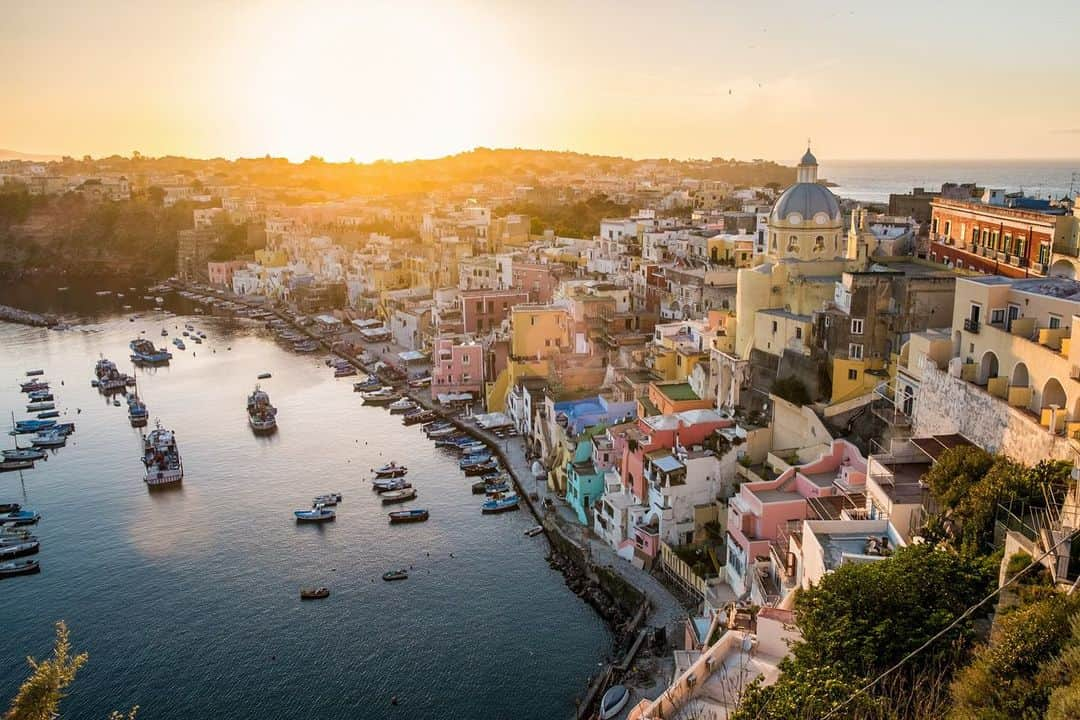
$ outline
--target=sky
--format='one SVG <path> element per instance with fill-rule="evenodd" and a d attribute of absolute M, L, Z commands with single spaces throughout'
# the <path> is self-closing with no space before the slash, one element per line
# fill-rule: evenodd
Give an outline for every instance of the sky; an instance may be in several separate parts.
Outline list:
<path fill-rule="evenodd" d="M 819 159 L 1080 158 L 1080 65 L 1076 58 L 1080 2 L 1028 7 L 996 0 L 793 1 L 471 0 L 232 1 L 0 0 L 0 148 L 36 153 L 182 155 L 197 157 L 277 156 L 362 161 L 442 156 L 479 146 L 540 148 L 638 157 L 771 159 L 793 164 L 810 138 Z"/>

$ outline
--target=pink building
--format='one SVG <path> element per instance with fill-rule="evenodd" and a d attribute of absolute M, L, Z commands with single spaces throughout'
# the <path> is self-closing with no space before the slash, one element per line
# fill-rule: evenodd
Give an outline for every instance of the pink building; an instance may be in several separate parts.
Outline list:
<path fill-rule="evenodd" d="M 785 536 L 792 525 L 807 519 L 839 519 L 841 510 L 850 505 L 852 510 L 865 505 L 866 460 L 855 446 L 844 440 L 833 440 L 829 450 L 810 463 L 786 468 L 775 480 L 743 483 L 737 494 L 729 501 L 727 523 L 727 581 L 738 596 L 750 590 L 755 564 L 769 561 L 771 544 Z"/>
<path fill-rule="evenodd" d="M 210 285 L 223 286 L 231 288 L 233 275 L 236 270 L 245 268 L 249 261 L 234 260 L 222 262 L 208 262 L 208 273 Z"/>
<path fill-rule="evenodd" d="M 527 302 L 543 304 L 550 303 L 560 280 L 551 264 L 523 263 L 514 261 L 511 268 L 512 282 L 512 288 L 527 293 L 528 297 Z"/>
<path fill-rule="evenodd" d="M 462 291 L 460 295 L 462 324 L 464 332 L 468 334 L 482 334 L 501 325 L 503 321 L 509 318 L 510 310 L 514 305 L 528 302 L 528 297 L 526 293 L 516 290 L 488 290 L 479 289 Z"/>
<path fill-rule="evenodd" d="M 484 385 L 484 356 L 482 344 L 476 341 L 458 337 L 441 337 L 436 340 L 432 361 L 432 375 L 431 392 L 434 399 L 440 394 L 461 393 L 473 393 L 476 398 L 482 393 Z"/>

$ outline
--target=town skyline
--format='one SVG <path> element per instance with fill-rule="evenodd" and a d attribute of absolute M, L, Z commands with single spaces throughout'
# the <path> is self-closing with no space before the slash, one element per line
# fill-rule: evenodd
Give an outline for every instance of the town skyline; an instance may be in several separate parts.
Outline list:
<path fill-rule="evenodd" d="M 842 2 L 750 8 L 682 2 L 661 10 L 599 3 L 578 9 L 559 2 L 541 11 L 524 2 L 501 8 L 480 0 L 447 4 L 367 5 L 347 10 L 317 3 L 303 11 L 267 1 L 215 7 L 209 24 L 202 3 L 168 3 L 136 14 L 121 0 L 87 6 L 12 7 L 0 36 L 0 62 L 21 71 L 9 80 L 0 132 L 4 147 L 27 153 L 105 156 L 139 150 L 145 154 L 196 157 L 320 156 L 333 161 L 443 157 L 479 146 L 547 148 L 634 158 L 738 157 L 786 160 L 794 139 L 812 138 L 824 157 L 842 160 L 1026 159 L 1080 157 L 1080 100 L 1064 90 L 1070 64 L 1069 17 L 1051 25 L 1000 4 L 956 3 L 944 8 L 927 3 L 868 9 Z M 35 63 L 18 62 L 32 52 Z"/>

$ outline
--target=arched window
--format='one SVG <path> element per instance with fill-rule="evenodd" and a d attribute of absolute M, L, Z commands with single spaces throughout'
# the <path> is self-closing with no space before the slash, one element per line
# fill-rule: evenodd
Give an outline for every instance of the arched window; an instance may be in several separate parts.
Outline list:
<path fill-rule="evenodd" d="M 798 237 L 792 234 L 789 238 L 787 248 L 787 252 L 798 252 L 799 248 Z"/>
<path fill-rule="evenodd" d="M 814 247 L 814 251 L 817 252 L 823 251 L 825 246 L 825 240 L 823 236 L 817 236 L 815 240 Z"/>
<path fill-rule="evenodd" d="M 772 233 L 772 248 L 774 251 L 777 250 L 778 245 L 778 241 L 777 234 L 776 232 Z"/>

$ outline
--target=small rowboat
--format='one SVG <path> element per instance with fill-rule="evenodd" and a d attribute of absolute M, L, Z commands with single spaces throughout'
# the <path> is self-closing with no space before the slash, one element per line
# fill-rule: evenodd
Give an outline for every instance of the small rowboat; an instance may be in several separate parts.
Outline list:
<path fill-rule="evenodd" d="M 410 487 L 398 490 L 390 491 L 382 494 L 381 499 L 383 504 L 389 504 L 405 502 L 414 499 L 417 495 L 416 489 Z"/>
<path fill-rule="evenodd" d="M 617 716 L 626 704 L 630 697 L 630 693 L 628 689 L 621 685 L 615 685 L 606 691 L 601 700 L 600 707 L 600 716 L 601 720 L 608 720 Z"/>
<path fill-rule="evenodd" d="M 297 523 L 314 523 L 332 521 L 335 519 L 336 515 L 335 511 L 327 509 L 320 504 L 316 504 L 311 510 L 297 510 L 293 512 Z"/>
<path fill-rule="evenodd" d="M 542 533 L 543 533 L 544 529 L 542 525 L 537 525 L 524 532 L 525 536 L 529 537 L 533 537 Z"/>
<path fill-rule="evenodd" d="M 302 600 L 323 599 L 329 597 L 330 593 L 329 589 L 325 587 L 321 587 L 317 588 L 304 588 L 300 590 L 300 597 Z"/>
<path fill-rule="evenodd" d="M 425 521 L 429 519 L 429 511 L 425 509 L 414 509 L 410 510 L 390 512 L 388 515 L 390 524 L 421 522 Z"/>
<path fill-rule="evenodd" d="M 389 571 L 382 575 L 382 579 L 385 581 L 403 580 L 408 578 L 408 574 L 406 570 L 400 569 L 401 570 Z"/>
<path fill-rule="evenodd" d="M 394 491 L 412 488 L 412 484 L 400 478 L 394 478 L 392 479 L 381 479 L 373 481 L 373 487 L 377 493 L 381 494 Z"/>
<path fill-rule="evenodd" d="M 15 560 L 15 561 L 0 563 L 0 578 L 39 572 L 40 568 L 38 561 L 34 560 Z"/>
<path fill-rule="evenodd" d="M 321 504 L 328 507 L 332 507 L 335 506 L 343 500 L 343 495 L 340 493 L 329 493 L 317 496 L 314 500 L 314 504 Z"/>
<path fill-rule="evenodd" d="M 374 470 L 375 476 L 378 478 L 388 478 L 401 477 L 407 474 L 408 470 L 406 466 L 398 465 L 395 461 Z"/>

